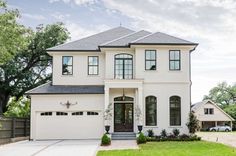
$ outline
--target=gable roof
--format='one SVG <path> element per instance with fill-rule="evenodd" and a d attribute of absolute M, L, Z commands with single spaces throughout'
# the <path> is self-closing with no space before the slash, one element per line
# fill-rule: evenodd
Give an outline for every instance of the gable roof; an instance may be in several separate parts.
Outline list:
<path fill-rule="evenodd" d="M 96 51 L 100 51 L 100 47 L 104 48 L 108 47 L 130 47 L 130 45 L 194 45 L 198 45 L 199 44 L 195 43 L 178 38 L 161 32 L 153 33 L 144 30 L 138 31 L 136 32 L 127 28 L 119 26 L 115 28 L 87 37 L 71 42 L 63 44 L 47 49 L 47 51 Z"/>
<path fill-rule="evenodd" d="M 31 95 L 40 94 L 104 94 L 104 85 L 75 85 L 77 86 L 69 85 L 52 85 L 50 81 L 49 83 L 44 84 L 26 92 L 25 94 Z"/>
<path fill-rule="evenodd" d="M 210 100 L 205 100 L 200 102 L 199 102 L 192 105 L 191 104 L 191 109 L 194 113 L 195 112 L 199 109 L 204 105 L 208 103 L 210 103 L 216 107 L 217 108 L 228 117 L 233 121 L 235 120 L 228 114 L 217 105 L 217 104 Z"/>

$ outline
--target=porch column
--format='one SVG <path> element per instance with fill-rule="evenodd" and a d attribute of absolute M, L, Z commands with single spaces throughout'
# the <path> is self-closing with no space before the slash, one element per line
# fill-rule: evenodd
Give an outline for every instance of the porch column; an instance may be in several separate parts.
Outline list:
<path fill-rule="evenodd" d="M 215 121 L 215 128 L 217 125 L 217 121 Z"/>
<path fill-rule="evenodd" d="M 232 132 L 233 124 L 232 126 L 232 121 L 230 121 L 230 124 L 231 130 Z"/>
<path fill-rule="evenodd" d="M 143 89 L 144 88 L 140 87 L 138 89 L 138 105 L 142 113 L 142 120 L 141 122 L 144 126 L 144 116 L 143 103 Z"/>
<path fill-rule="evenodd" d="M 105 97 L 104 101 L 105 105 L 104 104 L 104 109 L 105 111 L 108 107 L 109 103 L 109 89 L 111 88 L 106 87 L 104 88 L 105 94 L 104 99 Z"/>

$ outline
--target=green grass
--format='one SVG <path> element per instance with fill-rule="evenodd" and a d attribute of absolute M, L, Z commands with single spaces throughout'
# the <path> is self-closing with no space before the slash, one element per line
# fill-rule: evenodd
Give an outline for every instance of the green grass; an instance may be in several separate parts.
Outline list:
<path fill-rule="evenodd" d="M 140 149 L 136 150 L 121 150 L 103 151 L 99 151 L 97 155 L 98 156 L 236 156 L 236 148 L 233 148 L 222 144 L 212 143 L 204 141 L 194 141 L 192 142 L 149 142 L 145 144 L 140 145 Z"/>

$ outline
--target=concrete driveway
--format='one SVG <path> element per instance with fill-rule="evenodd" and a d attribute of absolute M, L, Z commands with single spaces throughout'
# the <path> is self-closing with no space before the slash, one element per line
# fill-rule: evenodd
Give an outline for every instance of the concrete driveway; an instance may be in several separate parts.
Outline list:
<path fill-rule="evenodd" d="M 54 140 L 52 141 L 23 141 L 0 146 L 0 156 L 95 156 L 100 142 L 99 140 Z"/>
<path fill-rule="evenodd" d="M 201 139 L 204 140 L 208 141 L 221 143 L 227 145 L 234 147 L 236 147 L 236 132 L 198 132 L 197 135 L 203 138 Z"/>

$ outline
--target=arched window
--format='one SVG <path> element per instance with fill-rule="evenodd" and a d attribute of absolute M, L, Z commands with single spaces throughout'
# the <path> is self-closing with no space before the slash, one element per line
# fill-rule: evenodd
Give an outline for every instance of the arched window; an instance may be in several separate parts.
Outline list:
<path fill-rule="evenodd" d="M 180 126 L 181 124 L 181 98 L 178 96 L 171 96 L 170 99 L 169 103 L 170 101 L 170 126 Z"/>
<path fill-rule="evenodd" d="M 132 79 L 133 77 L 133 56 L 129 54 L 118 54 L 116 55 L 115 56 L 115 79 Z"/>
<path fill-rule="evenodd" d="M 149 96 L 145 98 L 146 106 L 145 104 L 146 108 L 146 126 L 156 126 L 157 124 L 157 101 L 155 96 Z"/>

